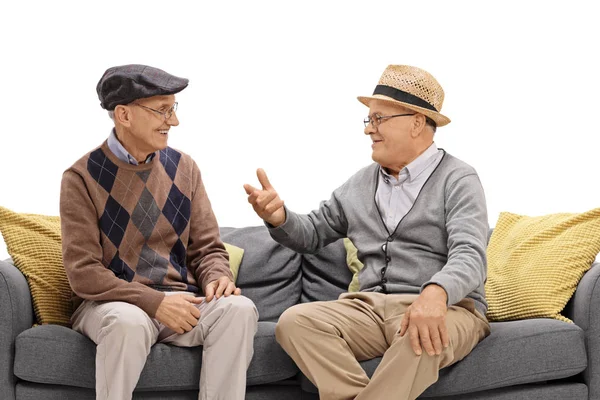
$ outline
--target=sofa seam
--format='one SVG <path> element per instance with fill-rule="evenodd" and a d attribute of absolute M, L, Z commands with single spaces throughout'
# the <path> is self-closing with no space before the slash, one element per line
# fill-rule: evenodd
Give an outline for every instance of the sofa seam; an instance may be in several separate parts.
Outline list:
<path fill-rule="evenodd" d="M 453 396 L 457 395 L 466 394 L 488 390 L 498 389 L 523 384 L 531 384 L 536 382 L 520 382 L 522 383 L 517 383 L 506 386 L 489 386 L 476 388 L 472 388 L 467 391 L 455 392 L 449 392 L 441 395 L 448 396 Z M 536 374 L 524 375 L 519 375 L 518 378 L 529 378 L 543 375 L 548 372 L 541 372 Z M 555 370 L 552 372 L 573 371 L 577 370 L 583 366 L 576 367 L 566 368 Z M 510 378 L 494 382 L 493 385 L 498 385 L 512 380 L 515 378 Z M 553 378 L 549 381 L 565 378 Z M 585 369 L 585 366 L 582 367 Z"/>

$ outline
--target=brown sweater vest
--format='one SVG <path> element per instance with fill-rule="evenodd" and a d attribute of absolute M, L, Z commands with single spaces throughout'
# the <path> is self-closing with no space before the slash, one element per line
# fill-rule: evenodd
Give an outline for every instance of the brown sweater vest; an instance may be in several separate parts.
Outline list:
<path fill-rule="evenodd" d="M 153 317 L 166 291 L 200 292 L 210 282 L 224 276 L 233 277 L 229 268 L 228 255 L 220 238 L 218 226 L 203 184 L 199 169 L 190 156 L 169 147 L 158 152 L 151 162 L 137 166 L 123 162 L 112 153 L 105 141 L 101 146 L 84 156 L 63 173 L 60 206 L 64 265 L 73 291 L 75 309 L 85 299 L 100 301 L 124 301 L 138 306 Z"/>

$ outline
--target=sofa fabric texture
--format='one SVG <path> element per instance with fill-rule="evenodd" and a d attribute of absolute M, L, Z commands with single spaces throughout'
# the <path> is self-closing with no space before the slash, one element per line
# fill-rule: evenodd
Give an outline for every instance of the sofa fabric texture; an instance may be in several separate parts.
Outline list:
<path fill-rule="evenodd" d="M 509 399 L 600 399 L 600 289 L 600 264 L 594 264 L 581 280 L 573 297 L 563 312 L 574 324 L 547 318 L 491 323 L 491 336 L 482 341 L 470 355 L 460 362 L 440 371 L 440 380 L 420 397 L 450 400 Z M 264 226 L 238 228 L 221 228 L 222 240 L 245 250 L 237 281 L 244 294 L 255 302 L 260 314 L 258 332 L 254 340 L 255 354 L 248 371 L 247 399 L 265 400 L 286 399 L 310 400 L 319 398 L 315 387 L 305 378 L 275 340 L 275 325 L 282 312 L 293 305 L 304 302 L 335 299 L 348 288 L 352 275 L 346 264 L 346 252 L 341 239 L 312 255 L 299 254 L 274 242 Z M 23 275 L 8 261 L 0 261 L 0 399 L 94 399 L 95 346 L 89 339 L 64 326 L 52 325 L 33 326 L 35 322 L 29 288 Z M 196 399 L 201 366 L 201 347 L 183 348 L 157 343 L 152 349 L 134 395 L 134 399 Z M 368 374 L 374 373 L 380 358 L 361 363 Z"/>

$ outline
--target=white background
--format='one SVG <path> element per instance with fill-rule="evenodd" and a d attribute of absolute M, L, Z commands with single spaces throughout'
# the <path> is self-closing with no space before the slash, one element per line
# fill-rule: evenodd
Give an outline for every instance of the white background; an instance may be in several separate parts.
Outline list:
<path fill-rule="evenodd" d="M 592 1 L 305 1 L 118 1 L 86 2 L 3 2 L 0 8 L 2 51 L 0 110 L 2 130 L 0 161 L 0 205 L 16 211 L 57 215 L 61 173 L 77 159 L 108 137 L 112 122 L 99 105 L 94 86 L 109 66 L 133 63 L 149 64 L 190 80 L 190 86 L 178 96 L 180 126 L 170 130 L 170 145 L 191 154 L 199 164 L 218 220 L 222 226 L 257 225 L 261 223 L 248 204 L 242 185 L 256 182 L 255 169 L 262 166 L 287 205 L 296 212 L 309 212 L 358 169 L 370 163 L 370 139 L 364 135 L 362 121 L 368 110 L 355 99 L 357 95 L 370 95 L 387 64 L 407 64 L 421 67 L 432 73 L 447 91 L 443 111 L 454 122 L 438 130 L 435 143 L 477 168 L 487 194 L 490 225 L 494 225 L 501 210 L 530 215 L 583 211 L 600 206 L 598 145 L 600 141 L 597 123 L 600 88 L 598 9 Z M 0 260 L 8 255 L 0 242 Z"/>

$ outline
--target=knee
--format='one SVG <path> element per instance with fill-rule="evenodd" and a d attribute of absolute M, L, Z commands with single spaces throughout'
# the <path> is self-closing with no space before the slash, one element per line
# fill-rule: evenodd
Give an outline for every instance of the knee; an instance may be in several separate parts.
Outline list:
<path fill-rule="evenodd" d="M 239 318 L 242 320 L 256 324 L 258 320 L 258 312 L 255 305 L 252 300 L 244 296 L 238 295 L 232 295 L 227 297 L 223 297 L 220 299 L 227 301 L 229 311 L 236 315 L 236 319 Z"/>
<path fill-rule="evenodd" d="M 276 325 L 275 332 L 277 341 L 281 343 L 281 341 L 284 337 L 288 337 L 293 334 L 299 331 L 297 321 L 305 317 L 305 308 L 303 304 L 299 304 L 291 307 L 285 310 L 280 317 Z"/>
<path fill-rule="evenodd" d="M 112 334 L 117 335 L 125 339 L 129 337 L 136 338 L 138 341 L 140 338 L 151 337 L 153 328 L 151 319 L 143 310 L 136 306 L 130 304 L 124 303 L 124 305 L 116 308 L 107 313 L 104 317 L 102 323 L 102 330 L 105 335 Z"/>

